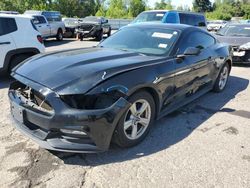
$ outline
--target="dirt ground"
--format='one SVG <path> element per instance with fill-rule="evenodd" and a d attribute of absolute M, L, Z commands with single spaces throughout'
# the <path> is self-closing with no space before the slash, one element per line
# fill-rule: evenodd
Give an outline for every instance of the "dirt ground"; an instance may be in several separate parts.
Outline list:
<path fill-rule="evenodd" d="M 94 154 L 76 154 L 52 152 L 42 149 L 35 143 L 14 129 L 9 110 L 9 104 L 7 95 L 8 85 L 12 81 L 8 78 L 0 78 L 0 105 L 1 109 L 0 122 L 0 187 L 61 187 L 143 187 L 191 187 L 209 188 L 213 187 L 250 188 L 250 88 L 249 84 L 250 76 L 250 67 L 240 66 L 234 66 L 226 90 L 222 93 L 209 93 L 197 100 L 160 120 L 155 122 L 154 126 L 144 142 L 137 146 L 129 149 L 121 149 L 112 146 L 109 152 Z M 97 44 L 93 41 L 82 41 L 67 40 L 61 43 L 50 41 L 46 42 L 47 51 L 92 46 Z"/>

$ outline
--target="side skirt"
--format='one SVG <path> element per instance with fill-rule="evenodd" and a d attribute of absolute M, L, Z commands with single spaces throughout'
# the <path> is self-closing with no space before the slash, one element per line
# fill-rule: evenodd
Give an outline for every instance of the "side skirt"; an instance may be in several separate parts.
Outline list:
<path fill-rule="evenodd" d="M 157 120 L 158 120 L 167 115 L 171 113 L 184 106 L 198 98 L 212 90 L 213 86 L 214 85 L 210 86 L 201 90 L 195 94 L 187 98 L 185 99 L 187 100 L 182 100 L 182 101 L 176 104 L 172 105 L 171 105 L 165 109 L 165 110 L 161 112 L 157 118 Z"/>

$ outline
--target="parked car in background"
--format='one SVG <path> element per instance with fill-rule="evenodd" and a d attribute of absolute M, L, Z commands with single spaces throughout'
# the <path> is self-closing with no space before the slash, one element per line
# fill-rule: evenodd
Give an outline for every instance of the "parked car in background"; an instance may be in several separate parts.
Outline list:
<path fill-rule="evenodd" d="M 20 13 L 16 11 L 0 11 L 0 14 L 13 14 L 18 15 Z"/>
<path fill-rule="evenodd" d="M 108 38 L 111 34 L 111 27 L 109 23 L 108 25 L 108 21 L 106 18 L 102 17 L 89 16 L 82 19 L 77 29 L 76 30 L 76 34 L 77 34 L 79 39 L 83 40 L 83 38 L 90 37 L 96 38 L 99 42 L 100 41 L 103 39 L 103 35 L 107 34 Z"/>
<path fill-rule="evenodd" d="M 24 14 L 33 16 L 33 21 L 36 26 L 38 30 L 41 34 L 44 39 L 56 37 L 57 40 L 59 41 L 63 40 L 63 35 L 65 31 L 65 26 L 62 20 L 60 12 L 50 11 L 38 11 L 28 10 L 30 11 L 25 11 L 25 13 Z"/>
<path fill-rule="evenodd" d="M 34 55 L 39 53 L 44 52 L 45 48 L 43 44 L 42 38 L 40 34 L 36 29 L 32 22 L 30 17 L 18 15 L 6 14 L 0 14 L 0 72 L 0 76 L 10 72 L 11 69 L 24 60 Z"/>
<path fill-rule="evenodd" d="M 232 46 L 233 52 L 233 63 L 246 63 L 250 64 L 250 24 L 229 24 L 219 30 L 215 35 L 217 39 L 221 42 L 226 43 Z"/>
<path fill-rule="evenodd" d="M 71 37 L 75 38 L 76 36 L 75 37 L 76 33 L 76 29 L 80 26 L 79 25 L 82 20 L 78 18 L 62 18 L 63 23 L 64 21 L 66 32 L 64 34 L 65 37 Z"/>
<path fill-rule="evenodd" d="M 217 31 L 221 28 L 225 26 L 227 23 L 227 21 L 219 20 L 212 20 L 214 21 L 209 21 L 207 24 L 207 30 L 210 31 Z"/>
<path fill-rule="evenodd" d="M 185 24 L 193 26 L 201 27 L 206 28 L 207 26 L 206 19 L 204 15 L 199 13 L 187 12 L 180 11 L 174 10 L 151 10 L 149 11 L 145 11 L 141 13 L 133 20 L 131 24 L 146 22 L 157 22 L 170 23 Z"/>
<path fill-rule="evenodd" d="M 141 142 L 146 136 L 155 119 L 158 119 L 205 94 L 211 90 L 218 92 L 223 91 L 226 86 L 231 67 L 231 58 L 229 46 L 217 42 L 215 38 L 207 32 L 199 28 L 180 24 L 145 23 L 126 26 L 102 42 L 96 47 L 62 51 L 34 57 L 13 70 L 12 75 L 17 81 L 10 85 L 9 94 L 12 115 L 16 121 L 15 127 L 47 149 L 71 152 L 94 152 L 108 150 L 111 140 L 121 147 L 131 147 Z"/>

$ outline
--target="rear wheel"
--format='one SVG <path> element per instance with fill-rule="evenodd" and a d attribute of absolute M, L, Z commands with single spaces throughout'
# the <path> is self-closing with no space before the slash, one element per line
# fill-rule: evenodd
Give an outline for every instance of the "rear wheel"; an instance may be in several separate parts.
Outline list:
<path fill-rule="evenodd" d="M 155 117 L 155 105 L 154 101 L 152 97 L 149 93 L 142 91 L 144 92 L 140 92 L 136 93 L 129 98 L 129 102 L 132 104 L 126 111 L 123 115 L 118 123 L 118 124 L 114 133 L 113 141 L 119 146 L 122 147 L 131 147 L 136 145 L 142 141 L 146 136 Z"/>
<path fill-rule="evenodd" d="M 57 33 L 56 39 L 59 41 L 62 41 L 63 39 L 63 33 L 61 29 L 59 29 Z"/>
<path fill-rule="evenodd" d="M 226 86 L 228 79 L 230 70 L 229 67 L 228 63 L 226 63 L 222 68 L 216 81 L 214 86 L 213 91 L 218 92 L 219 92 L 223 91 Z"/>

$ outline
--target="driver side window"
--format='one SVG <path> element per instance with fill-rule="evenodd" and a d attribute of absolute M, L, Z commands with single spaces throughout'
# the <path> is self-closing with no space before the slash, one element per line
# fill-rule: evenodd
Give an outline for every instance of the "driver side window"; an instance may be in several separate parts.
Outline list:
<path fill-rule="evenodd" d="M 215 44 L 215 39 L 207 34 L 202 32 L 193 32 L 189 34 L 189 35 L 183 43 L 182 43 L 180 48 L 178 54 L 183 54 L 185 50 L 189 47 L 191 47 L 200 48 L 201 50 L 209 47 L 214 44 Z"/>

